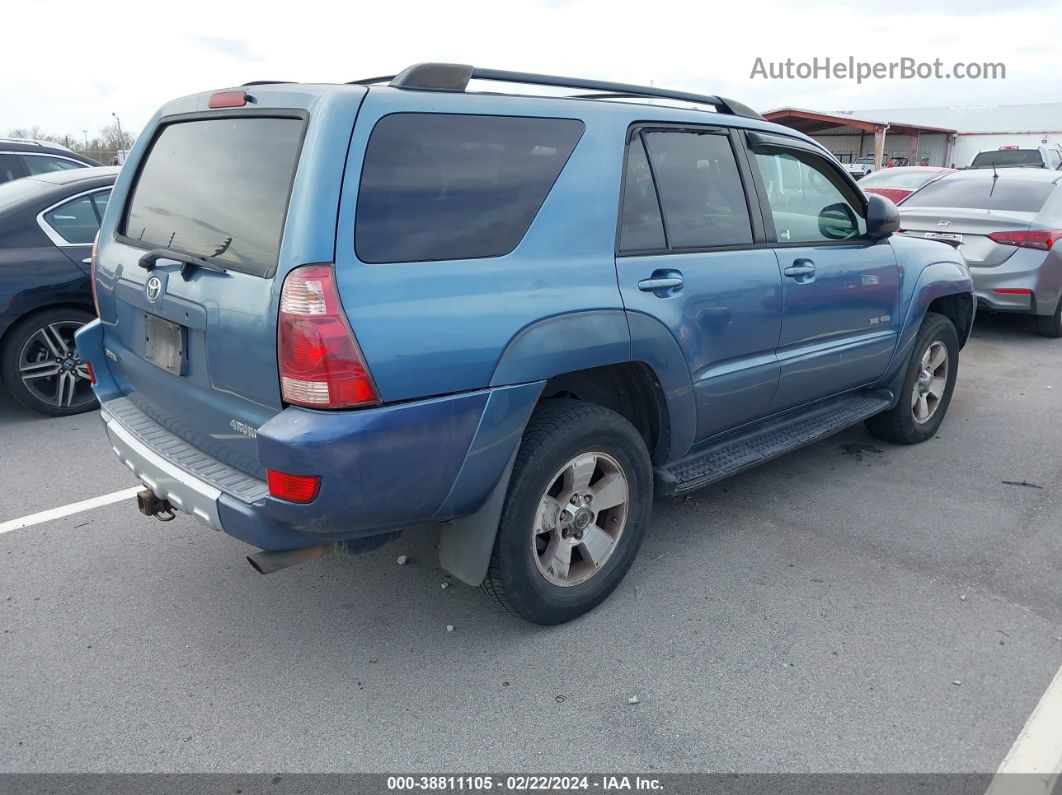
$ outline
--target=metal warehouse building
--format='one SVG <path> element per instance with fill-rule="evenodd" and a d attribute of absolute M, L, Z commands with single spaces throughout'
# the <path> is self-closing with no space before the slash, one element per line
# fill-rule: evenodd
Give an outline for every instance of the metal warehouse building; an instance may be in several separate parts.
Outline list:
<path fill-rule="evenodd" d="M 764 113 L 767 119 L 804 132 L 823 144 L 843 162 L 849 162 L 863 155 L 878 156 L 876 168 L 896 157 L 905 157 L 913 166 L 925 161 L 930 165 L 966 167 L 979 151 L 998 149 L 1004 145 L 1030 149 L 1040 145 L 1062 145 L 1062 103 L 891 109 L 826 112 L 787 107 Z"/>

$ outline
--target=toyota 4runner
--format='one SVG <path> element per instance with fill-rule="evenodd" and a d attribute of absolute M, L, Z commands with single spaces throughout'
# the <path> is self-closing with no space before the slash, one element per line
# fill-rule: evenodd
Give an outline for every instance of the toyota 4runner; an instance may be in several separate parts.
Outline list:
<path fill-rule="evenodd" d="M 947 410 L 974 312 L 970 274 L 959 252 L 941 242 L 897 236 L 898 212 L 886 198 L 863 194 L 841 165 L 816 142 L 729 99 L 638 86 L 441 64 L 420 64 L 394 76 L 338 85 L 259 83 L 186 97 L 164 105 L 138 140 L 114 187 L 92 263 L 99 318 L 76 335 L 81 356 L 90 363 L 109 444 L 141 481 L 140 511 L 162 517 L 183 511 L 260 549 L 248 559 L 262 573 L 334 551 L 366 552 L 412 525 L 438 524 L 441 565 L 521 617 L 546 624 L 568 621 L 601 603 L 627 573 L 648 530 L 653 496 L 687 493 L 862 421 L 880 438 L 910 445 L 933 437 Z M 567 88 L 573 97 L 469 91 L 469 81 Z"/>

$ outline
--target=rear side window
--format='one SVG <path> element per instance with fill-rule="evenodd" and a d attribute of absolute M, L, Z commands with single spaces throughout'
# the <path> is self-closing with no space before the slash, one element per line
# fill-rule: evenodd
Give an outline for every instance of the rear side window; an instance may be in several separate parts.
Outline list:
<path fill-rule="evenodd" d="M 0 184 L 17 179 L 23 175 L 15 159 L 14 155 L 8 154 L 0 154 Z"/>
<path fill-rule="evenodd" d="M 729 138 L 723 134 L 682 131 L 653 131 L 643 135 L 659 193 L 669 247 L 675 249 L 747 244 L 752 242 L 752 233 L 747 203 Z"/>
<path fill-rule="evenodd" d="M 267 277 L 274 272 L 304 125 L 302 119 L 242 116 L 175 122 L 162 127 L 145 159 L 125 212 L 122 234 L 147 248 L 162 247 L 212 259 L 234 270 Z"/>
<path fill-rule="evenodd" d="M 904 203 L 904 208 L 917 207 L 937 207 L 996 210 L 1035 213 L 1039 212 L 1055 187 L 1054 182 L 1009 179 L 1003 176 L 993 179 L 990 175 L 984 179 L 942 179 L 928 185 L 910 196 Z"/>
<path fill-rule="evenodd" d="M 359 259 L 368 263 L 407 262 L 495 257 L 510 253 L 522 239 L 585 129 L 581 121 L 568 119 L 401 113 L 384 117 L 375 125 L 367 146 L 357 203 L 355 245 Z"/>
<path fill-rule="evenodd" d="M 102 215 L 101 208 L 105 206 L 110 193 L 109 189 L 100 193 L 81 196 L 52 209 L 43 215 L 43 221 L 70 245 L 87 245 L 92 243 L 98 231 Z"/>
<path fill-rule="evenodd" d="M 21 159 L 29 175 L 33 175 L 86 167 L 82 163 L 62 158 L 43 155 L 32 155 L 24 154 Z"/>

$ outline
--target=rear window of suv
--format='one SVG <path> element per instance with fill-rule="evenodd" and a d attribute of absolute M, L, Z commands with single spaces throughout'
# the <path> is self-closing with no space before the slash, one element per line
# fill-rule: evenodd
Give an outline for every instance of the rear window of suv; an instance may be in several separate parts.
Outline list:
<path fill-rule="evenodd" d="M 265 277 L 275 272 L 282 231 L 305 123 L 300 118 L 246 117 L 173 122 L 163 127 L 145 158 L 128 204 L 121 234 L 147 248 L 167 248 L 214 260 L 231 269 Z"/>
<path fill-rule="evenodd" d="M 944 178 L 928 185 L 910 196 L 904 203 L 904 208 L 919 207 L 944 207 L 968 209 L 980 209 L 1035 213 L 1039 212 L 1055 187 L 1055 182 L 1012 179 L 1000 177 L 996 179 L 988 178 L 982 180 Z"/>
<path fill-rule="evenodd" d="M 408 262 L 496 257 L 510 253 L 523 237 L 583 133 L 583 122 L 571 119 L 412 113 L 386 115 L 376 124 L 368 142 L 357 203 L 355 245 L 359 260 L 368 263 Z"/>
<path fill-rule="evenodd" d="M 984 152 L 979 153 L 973 160 L 970 167 L 975 168 L 1006 167 L 1016 167 L 1025 166 L 1040 167 L 1044 166 L 1043 160 L 1039 151 L 1035 149 L 1016 149 L 1014 150 L 1003 150 Z"/>

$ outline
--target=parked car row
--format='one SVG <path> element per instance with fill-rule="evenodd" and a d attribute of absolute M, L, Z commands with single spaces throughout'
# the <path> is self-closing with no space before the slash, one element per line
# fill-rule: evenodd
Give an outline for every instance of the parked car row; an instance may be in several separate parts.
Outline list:
<path fill-rule="evenodd" d="M 1036 168 L 1052 170 L 1062 170 L 1062 146 L 1055 144 L 1026 148 L 1015 145 L 1004 145 L 994 149 L 982 151 L 975 156 L 967 169 Z M 905 156 L 894 155 L 884 157 L 882 169 L 875 169 L 875 158 L 870 155 L 862 155 L 852 161 L 844 163 L 844 167 L 855 180 L 863 180 L 872 173 L 882 177 L 893 170 L 905 169 L 910 166 L 910 159 Z M 914 168 L 928 167 L 927 161 Z M 943 170 L 954 170 L 954 163 L 952 168 L 934 167 Z M 883 175 L 883 169 L 889 170 Z"/>
<path fill-rule="evenodd" d="M 956 245 L 970 267 L 980 307 L 994 311 L 1034 315 L 1038 331 L 1045 336 L 1062 337 L 1062 246 L 1054 246 L 1062 235 L 1062 173 L 1044 168 L 993 167 L 989 166 L 961 170 L 927 167 L 914 167 L 880 170 L 862 179 L 859 184 L 863 191 L 889 197 L 900 206 L 902 234 L 946 241 Z"/>

